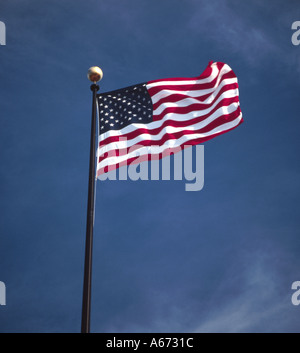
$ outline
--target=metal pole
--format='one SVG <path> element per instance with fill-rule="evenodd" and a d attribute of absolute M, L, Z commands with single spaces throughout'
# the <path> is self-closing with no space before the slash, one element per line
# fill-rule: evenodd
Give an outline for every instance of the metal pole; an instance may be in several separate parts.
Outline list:
<path fill-rule="evenodd" d="M 84 277 L 83 292 L 82 312 L 81 333 L 90 333 L 90 323 L 91 301 L 91 292 L 92 270 L 92 259 L 93 237 L 94 209 L 95 178 L 95 149 L 96 127 L 96 113 L 97 109 L 96 104 L 96 96 L 99 86 L 95 84 L 90 86 L 93 93 L 92 119 L 91 128 L 90 153 L 89 170 L 88 202 L 87 207 L 86 239 L 85 252 Z"/>
<path fill-rule="evenodd" d="M 95 168 L 96 142 L 96 125 L 97 103 L 97 92 L 100 88 L 96 83 L 102 78 L 103 74 L 101 69 L 97 67 L 91 67 L 88 72 L 88 78 L 95 83 L 90 86 L 93 93 L 92 112 L 91 126 L 90 149 L 89 174 L 88 199 L 87 208 L 86 236 L 85 251 L 84 276 L 83 291 L 82 310 L 81 333 L 89 333 L 90 331 L 91 296 L 92 268 L 93 231 L 94 219 L 94 206 L 95 184 Z"/>

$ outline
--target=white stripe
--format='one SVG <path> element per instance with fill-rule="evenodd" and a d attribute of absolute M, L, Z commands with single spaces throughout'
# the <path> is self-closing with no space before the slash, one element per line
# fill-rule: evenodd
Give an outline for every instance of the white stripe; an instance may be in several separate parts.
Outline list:
<path fill-rule="evenodd" d="M 219 102 L 225 98 L 231 98 L 235 97 L 239 95 L 238 89 L 234 89 L 223 92 L 220 96 L 214 103 L 211 107 L 203 110 L 194 111 L 190 113 L 186 114 L 170 113 L 166 114 L 162 120 L 154 121 L 148 124 L 133 123 L 119 130 L 110 130 L 100 135 L 100 141 L 103 141 L 109 137 L 114 136 L 122 136 L 134 131 L 140 128 L 145 128 L 151 130 L 155 129 L 161 126 L 164 121 L 171 119 L 177 121 L 186 121 L 192 118 L 200 117 L 209 113 L 214 109 Z"/>
<path fill-rule="evenodd" d="M 167 102 L 163 103 L 156 108 L 153 112 L 153 115 L 158 115 L 162 113 L 166 108 L 171 107 L 185 107 L 194 104 L 211 104 L 220 91 L 223 87 L 230 84 L 237 83 L 237 80 L 234 78 L 231 79 L 226 79 L 221 82 L 221 83 L 216 90 L 216 88 L 211 89 L 209 93 L 214 92 L 207 99 L 203 101 L 199 101 L 198 99 L 192 98 L 190 97 L 195 97 L 194 95 L 192 96 L 191 91 L 185 91 L 187 92 L 182 91 L 182 94 L 184 94 L 189 97 L 176 102 Z"/>
<path fill-rule="evenodd" d="M 219 84 L 224 74 L 225 74 L 232 70 L 228 67 L 228 66 L 226 67 L 228 68 L 224 67 L 220 70 L 220 74 L 217 81 L 213 87 L 209 89 L 191 90 L 187 91 L 177 90 L 167 89 L 163 89 L 157 93 L 152 96 L 151 97 L 152 100 L 154 104 L 156 103 L 163 98 L 173 94 L 184 94 L 184 92 L 189 92 L 188 95 L 194 97 L 200 97 L 209 93 L 213 91 Z M 145 88 L 150 89 L 149 85 L 147 84 Z M 216 75 L 215 75 L 214 79 L 218 76 Z"/>
<path fill-rule="evenodd" d="M 210 131 L 206 133 L 198 134 L 185 135 L 175 140 L 169 140 L 165 142 L 163 146 L 155 146 L 155 153 L 160 153 L 164 152 L 168 148 L 172 148 L 180 146 L 189 141 L 214 135 L 215 134 L 229 130 L 233 128 L 239 124 L 242 118 L 242 113 L 236 119 L 230 122 L 221 125 Z M 142 148 L 131 152 L 123 156 L 119 156 L 109 157 L 97 164 L 97 170 L 98 170 L 107 166 L 117 164 L 134 157 L 152 153 L 151 152 L 151 146 L 142 146 Z"/>

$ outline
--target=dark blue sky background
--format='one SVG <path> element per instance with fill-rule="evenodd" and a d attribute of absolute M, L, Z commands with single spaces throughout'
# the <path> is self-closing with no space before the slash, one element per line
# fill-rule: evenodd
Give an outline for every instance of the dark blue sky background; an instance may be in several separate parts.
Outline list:
<path fill-rule="evenodd" d="M 291 24 L 300 18 L 299 1 L 285 0 L 262 1 L 142 0 L 77 1 L 0 0 L 0 21 L 5 22 L 7 31 L 6 46 L 0 46 L 0 212 L 0 279 L 7 285 L 7 306 L 0 306 L 0 332 L 80 332 L 89 152 L 91 95 L 86 73 L 90 66 L 99 65 L 105 73 L 99 89 L 107 91 L 154 79 L 200 75 L 210 60 L 227 62 L 239 78 L 241 106 L 245 122 L 236 129 L 205 143 L 205 186 L 200 192 L 185 192 L 184 181 L 98 181 L 94 238 L 92 316 L 91 327 L 93 332 L 300 332 L 300 308 L 291 304 L 291 283 L 300 279 L 299 201 L 300 194 L 299 133 L 300 46 L 293 46 Z"/>

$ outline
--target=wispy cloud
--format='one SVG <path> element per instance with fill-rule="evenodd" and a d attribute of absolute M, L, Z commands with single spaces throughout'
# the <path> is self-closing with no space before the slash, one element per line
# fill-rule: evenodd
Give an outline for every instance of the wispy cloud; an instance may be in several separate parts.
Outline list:
<path fill-rule="evenodd" d="M 290 320 L 292 316 L 291 313 L 294 308 L 291 304 L 289 287 L 283 288 L 282 282 L 278 281 L 278 277 L 265 262 L 266 256 L 258 254 L 247 257 L 247 267 L 239 278 L 239 290 L 237 294 L 232 293 L 231 297 L 224 298 L 224 289 L 227 285 L 222 284 L 214 294 L 213 299 L 218 305 L 204 318 L 202 323 L 195 329 L 195 332 L 220 332 L 224 333 L 255 332 L 288 332 Z"/>
<path fill-rule="evenodd" d="M 223 1 L 209 2 L 203 2 L 200 7 L 199 4 L 195 3 L 194 13 L 190 20 L 189 25 L 192 30 L 203 35 L 223 52 L 230 52 L 253 66 L 262 66 L 265 62 L 266 58 L 275 57 L 283 62 L 286 58 L 286 49 L 290 43 L 289 36 L 283 38 L 282 34 L 289 24 L 293 11 L 286 8 L 283 14 L 278 15 L 278 9 L 279 5 L 278 1 L 274 1 L 271 6 L 269 2 L 255 1 L 255 5 L 246 3 L 239 3 L 228 0 Z M 265 15 L 272 16 L 273 10 L 276 10 L 276 15 L 272 21 L 265 22 Z"/>

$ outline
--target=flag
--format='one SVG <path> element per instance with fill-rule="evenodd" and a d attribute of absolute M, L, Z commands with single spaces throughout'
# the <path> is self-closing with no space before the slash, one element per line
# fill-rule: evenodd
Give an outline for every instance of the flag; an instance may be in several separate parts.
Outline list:
<path fill-rule="evenodd" d="M 164 151 L 171 149 L 177 151 L 185 145 L 193 145 L 202 143 L 235 128 L 243 122 L 239 99 L 239 93 L 237 77 L 227 64 L 219 62 L 210 62 L 205 70 L 200 76 L 192 78 L 175 78 L 155 80 L 108 92 L 97 95 L 99 115 L 99 134 L 97 156 L 97 176 L 120 167 L 126 165 L 156 158 L 160 160 L 164 155 Z"/>

